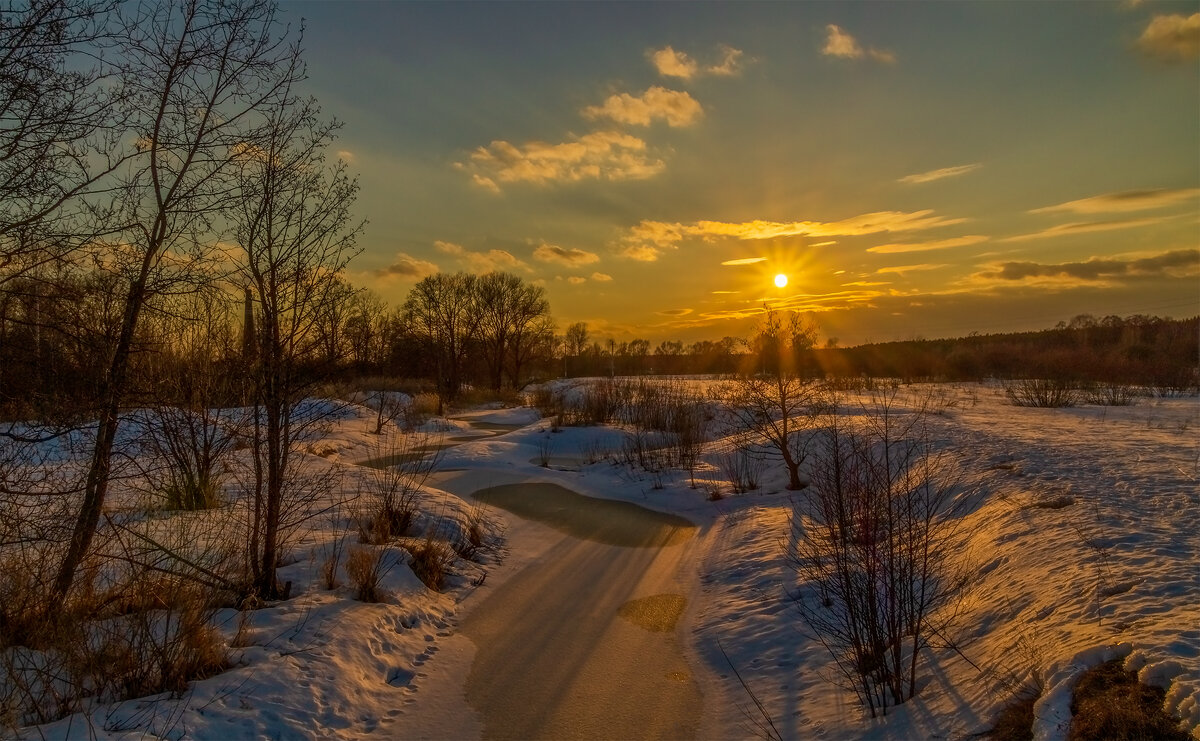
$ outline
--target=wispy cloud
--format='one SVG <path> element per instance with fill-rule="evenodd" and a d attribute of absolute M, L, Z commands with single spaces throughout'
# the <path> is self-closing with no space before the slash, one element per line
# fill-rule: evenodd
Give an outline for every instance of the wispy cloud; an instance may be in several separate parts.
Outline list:
<path fill-rule="evenodd" d="M 1132 190 L 1100 195 L 1031 210 L 1030 213 L 1057 213 L 1061 212 L 1083 214 L 1116 213 L 1162 208 L 1200 197 L 1200 188 L 1186 188 L 1184 189 L 1162 189 Z"/>
<path fill-rule="evenodd" d="M 717 76 L 732 76 L 740 73 L 742 66 L 743 51 L 722 43 L 719 47 L 721 56 L 720 61 L 706 68 L 709 74 Z"/>
<path fill-rule="evenodd" d="M 830 24 L 826 26 L 827 33 L 826 42 L 822 50 L 823 55 L 848 59 L 860 59 L 867 57 L 886 64 L 892 64 L 896 63 L 896 57 L 891 51 L 872 48 L 865 48 L 860 45 L 856 38 L 835 24 Z"/>
<path fill-rule="evenodd" d="M 742 68 L 743 51 L 725 44 L 718 45 L 719 59 L 708 65 L 702 65 L 684 52 L 678 51 L 669 45 L 659 49 L 653 49 L 647 52 L 647 56 L 660 75 L 688 80 L 704 75 L 729 76 L 739 74 Z"/>
<path fill-rule="evenodd" d="M 1137 41 L 1138 46 L 1143 52 L 1165 61 L 1180 62 L 1200 58 L 1200 13 L 1195 13 L 1187 17 L 1181 14 L 1155 15 Z"/>
<path fill-rule="evenodd" d="M 926 271 L 938 269 L 946 267 L 946 264 L 920 264 L 883 267 L 876 270 L 876 274 L 893 274 L 904 275 L 905 273 L 917 271 Z"/>
<path fill-rule="evenodd" d="M 671 90 L 658 86 L 652 86 L 639 96 L 622 93 L 611 95 L 600 106 L 590 106 L 582 110 L 582 116 L 590 119 L 607 118 L 622 124 L 648 126 L 656 120 L 662 120 L 672 127 L 681 127 L 693 124 L 703 116 L 703 107 L 688 92 Z"/>
<path fill-rule="evenodd" d="M 767 261 L 767 257 L 753 257 L 751 258 L 744 258 L 728 260 L 721 263 L 724 266 L 737 266 L 753 264 Z"/>
<path fill-rule="evenodd" d="M 964 165 L 937 169 L 921 173 L 913 174 L 899 178 L 897 182 L 908 184 L 920 184 L 962 175 L 973 171 L 982 167 L 981 162 Z"/>
<path fill-rule="evenodd" d="M 664 310 L 656 312 L 660 315 L 667 316 L 678 317 L 685 316 L 692 313 L 694 311 L 688 307 L 684 309 L 674 309 Z"/>
<path fill-rule="evenodd" d="M 598 282 L 609 282 L 613 280 L 612 276 L 604 273 L 598 272 L 594 272 L 591 276 L 591 280 Z"/>
<path fill-rule="evenodd" d="M 1155 217 L 1120 221 L 1084 222 L 1076 222 L 1057 225 L 1037 232 L 1008 237 L 997 241 L 1004 242 L 1017 242 L 1082 234 L 1103 232 L 1147 226 L 1152 225 L 1165 221 L 1170 217 Z"/>
<path fill-rule="evenodd" d="M 484 273 L 518 269 L 530 273 L 533 269 L 526 263 L 505 250 L 492 249 L 485 252 L 469 250 L 458 244 L 444 241 L 437 241 L 433 244 L 438 251 L 456 258 L 460 265 L 474 273 Z"/>
<path fill-rule="evenodd" d="M 661 76 L 667 76 L 690 79 L 698 73 L 699 65 L 685 53 L 674 50 L 672 46 L 668 45 L 660 49 L 651 50 L 646 54 Z"/>
<path fill-rule="evenodd" d="M 471 173 L 473 182 L 481 187 L 498 192 L 502 183 L 527 183 L 542 184 L 580 181 L 586 179 L 614 180 L 645 179 L 660 173 L 665 167 L 664 162 L 648 155 L 645 141 L 626 133 L 615 131 L 598 131 L 556 144 L 535 141 L 519 146 L 498 139 L 486 147 L 479 147 L 470 156 L 469 161 L 456 163 L 458 169 Z"/>
<path fill-rule="evenodd" d="M 439 272 L 438 265 L 412 256 L 400 251 L 395 257 L 390 265 L 374 272 L 376 276 L 381 278 L 396 277 L 404 279 L 420 279 Z"/>
<path fill-rule="evenodd" d="M 353 164 L 356 159 L 355 153 L 349 150 L 338 150 L 336 154 L 339 159 L 349 164 Z"/>
<path fill-rule="evenodd" d="M 808 221 L 778 222 L 759 220 L 733 223 L 703 220 L 689 224 L 661 222 L 645 220 L 630 229 L 617 254 L 644 261 L 654 261 L 663 249 L 675 249 L 684 238 L 693 237 L 712 239 L 723 237 L 745 240 L 754 240 L 796 236 L 826 237 L 831 236 L 858 236 L 886 232 L 916 231 L 961 223 L 964 219 L 956 219 L 935 215 L 931 209 L 912 212 L 889 211 L 868 213 L 833 222 Z"/>
<path fill-rule="evenodd" d="M 1031 262 L 1007 262 L 998 264 L 973 276 L 978 279 L 1012 282 L 1038 282 L 1040 278 L 1063 282 L 1095 283 L 1122 278 L 1146 278 L 1168 276 L 1182 277 L 1200 275 L 1200 249 L 1181 249 L 1146 257 L 1123 259 L 1094 257 L 1086 261 L 1051 264 Z"/>
<path fill-rule="evenodd" d="M 543 243 L 533 251 L 533 256 L 536 260 L 547 263 L 554 263 L 570 267 L 575 267 L 598 262 L 600 258 L 597 254 L 576 248 L 565 248 L 560 246 Z"/>
<path fill-rule="evenodd" d="M 570 276 L 566 278 L 567 282 L 572 285 L 579 285 L 584 283 L 588 280 L 584 277 L 578 276 Z"/>
<path fill-rule="evenodd" d="M 881 254 L 889 254 L 919 252 L 945 249 L 976 244 L 987 241 L 989 237 L 982 235 L 969 235 L 960 237 L 917 243 L 896 243 L 880 245 L 868 248 L 866 252 Z"/>

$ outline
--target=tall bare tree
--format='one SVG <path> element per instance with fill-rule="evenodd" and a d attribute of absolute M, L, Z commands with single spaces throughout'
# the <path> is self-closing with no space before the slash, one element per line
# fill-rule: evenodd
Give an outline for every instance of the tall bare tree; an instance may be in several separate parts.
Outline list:
<path fill-rule="evenodd" d="M 501 272 L 493 272 L 480 277 L 476 287 L 480 318 L 479 337 L 483 346 L 490 384 L 494 390 L 501 390 L 507 366 L 513 386 L 519 386 L 520 358 L 515 352 L 528 348 L 539 321 L 549 316 L 549 307 L 544 288 L 524 283 L 518 276 Z"/>
<path fill-rule="evenodd" d="M 0 284 L 76 249 L 104 225 L 87 211 L 82 196 L 104 187 L 102 181 L 126 160 L 115 146 L 120 128 L 115 117 L 123 86 L 105 79 L 112 69 L 102 62 L 102 50 L 111 41 L 113 0 L 32 0 L 28 3 L 4 1 L 0 6 Z"/>
<path fill-rule="evenodd" d="M 259 147 L 266 132 L 259 112 L 286 99 L 291 83 L 302 75 L 297 46 L 288 45 L 277 21 L 275 5 L 261 0 L 191 0 L 137 7 L 121 33 L 118 49 L 129 160 L 111 202 L 122 227 L 96 249 L 95 262 L 121 278 L 124 307 L 119 331 L 108 358 L 99 391 L 101 406 L 83 500 L 54 586 L 56 596 L 66 595 L 95 533 L 108 489 L 114 441 L 119 424 L 119 411 L 127 393 L 134 342 L 140 316 L 148 301 L 213 256 L 218 213 L 232 202 L 234 164 Z"/>
<path fill-rule="evenodd" d="M 257 306 L 257 359 L 251 371 L 254 407 L 254 492 L 250 526 L 249 563 L 255 593 L 266 600 L 281 596 L 275 573 L 290 508 L 301 485 L 294 466 L 296 434 L 313 421 L 311 412 L 299 408 L 310 380 L 302 366 L 303 360 L 323 357 L 328 349 L 321 322 L 332 314 L 343 314 L 350 296 L 341 272 L 356 253 L 355 243 L 363 225 L 353 221 L 351 210 L 359 187 L 341 160 L 329 167 L 324 154 L 339 124 L 322 121 L 314 101 L 294 99 L 288 86 L 285 95 L 268 113 L 266 130 L 254 149 L 246 148 L 238 156 L 239 196 L 231 216 L 235 239 L 244 252 L 239 270 L 253 289 Z"/>
<path fill-rule="evenodd" d="M 439 414 L 443 413 L 445 403 L 457 398 L 462 385 L 470 345 L 477 337 L 480 320 L 476 289 L 478 277 L 462 272 L 454 274 L 437 274 L 424 278 L 412 288 L 404 306 L 406 321 L 411 329 L 434 355 Z"/>

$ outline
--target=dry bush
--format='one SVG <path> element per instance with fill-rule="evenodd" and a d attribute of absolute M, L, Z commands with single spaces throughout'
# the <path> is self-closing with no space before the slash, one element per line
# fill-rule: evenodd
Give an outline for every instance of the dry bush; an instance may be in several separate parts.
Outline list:
<path fill-rule="evenodd" d="M 415 574 L 427 587 L 440 592 L 445 586 L 445 580 L 450 571 L 456 557 L 455 551 L 447 541 L 435 539 L 432 535 L 428 535 L 423 539 L 406 547 L 411 556 L 410 566 Z"/>
<path fill-rule="evenodd" d="M 498 402 L 506 407 L 521 406 L 522 400 L 519 392 L 512 389 L 505 389 L 497 390 L 489 388 L 472 387 L 462 390 L 455 400 L 457 406 L 478 406 Z"/>
<path fill-rule="evenodd" d="M 1121 660 L 1113 660 L 1083 672 L 1076 685 L 1071 706 L 1072 718 L 1068 741 L 1119 741 L 1139 739 L 1154 739 L 1160 741 L 1190 741 L 1191 735 L 1180 727 L 1180 722 L 1163 711 L 1164 690 L 1138 682 L 1136 674 L 1124 670 Z"/>
<path fill-rule="evenodd" d="M 1043 408 L 1057 408 L 1074 406 L 1078 397 L 1078 393 L 1073 383 L 1057 379 L 1024 379 L 1005 384 L 1005 391 L 1011 403 L 1016 406 Z"/>
<path fill-rule="evenodd" d="M 483 508 L 476 504 L 469 511 L 466 530 L 454 538 L 453 547 L 458 556 L 466 560 L 474 560 L 479 553 L 485 546 L 487 522 Z"/>
<path fill-rule="evenodd" d="M 415 434 L 390 437 L 386 446 L 377 448 L 375 459 L 381 461 L 380 466 L 372 469 L 365 481 L 364 496 L 360 502 L 361 511 L 357 518 L 361 543 L 382 544 L 407 535 L 416 517 L 422 488 L 439 464 L 441 457 L 439 449 L 442 441 L 441 434 Z"/>
<path fill-rule="evenodd" d="M 151 410 L 143 423 L 143 444 L 156 462 L 161 461 L 163 471 L 146 471 L 149 479 L 163 479 L 160 491 L 168 510 L 201 510 L 219 506 L 225 462 L 234 449 L 245 423 L 222 420 L 203 409 L 160 405 Z"/>
<path fill-rule="evenodd" d="M 538 410 L 542 417 L 550 420 L 552 431 L 557 432 L 565 422 L 565 410 L 566 406 L 565 395 L 561 390 L 554 389 L 544 383 L 533 390 L 530 401 L 532 406 Z"/>
<path fill-rule="evenodd" d="M 791 561 L 804 582 L 796 600 L 805 624 L 834 658 L 844 687 L 854 692 L 873 717 L 911 698 L 916 691 L 919 659 L 934 637 L 947 642 L 973 574 L 959 555 L 964 539 L 961 514 L 971 497 L 953 463 L 933 449 L 924 414 L 899 414 L 893 407 L 895 391 L 877 396 L 862 423 L 853 427 L 835 415 L 829 415 L 812 467 L 812 496 L 793 502 Z"/>
<path fill-rule="evenodd" d="M 381 587 L 382 578 L 388 570 L 384 565 L 383 550 L 358 546 L 352 546 L 349 550 L 346 561 L 346 572 L 354 591 L 355 599 L 363 602 L 376 603 L 384 601 L 386 596 Z"/>
<path fill-rule="evenodd" d="M 437 413 L 438 405 L 438 398 L 437 394 L 429 392 L 424 392 L 414 396 L 411 406 L 413 414 L 418 415 L 426 420 Z"/>
<path fill-rule="evenodd" d="M 1137 391 L 1133 386 L 1115 383 L 1097 383 L 1089 385 L 1082 390 L 1082 398 L 1085 403 L 1101 406 L 1131 406 L 1136 403 L 1138 395 Z"/>
<path fill-rule="evenodd" d="M 111 575 L 101 578 L 97 564 L 91 563 L 81 572 L 67 602 L 56 611 L 44 615 L 33 640 L 18 644 L 7 642 L 0 654 L 0 720 L 11 726 L 49 722 L 97 703 L 115 702 L 167 692 L 178 695 L 187 689 L 188 682 L 212 676 L 229 668 L 226 649 L 211 621 L 217 605 L 228 600 L 228 595 L 191 580 L 151 570 L 133 570 L 116 580 Z"/>
<path fill-rule="evenodd" d="M 738 439 L 730 450 L 717 454 L 715 463 L 724 478 L 729 482 L 733 492 L 739 494 L 758 489 L 764 463 L 763 459 L 752 451 L 748 441 L 743 437 Z"/>
<path fill-rule="evenodd" d="M 1038 698 L 1034 696 L 1019 698 L 1002 708 L 993 727 L 986 733 L 986 737 L 998 741 L 1029 741 L 1033 740 L 1034 707 Z"/>

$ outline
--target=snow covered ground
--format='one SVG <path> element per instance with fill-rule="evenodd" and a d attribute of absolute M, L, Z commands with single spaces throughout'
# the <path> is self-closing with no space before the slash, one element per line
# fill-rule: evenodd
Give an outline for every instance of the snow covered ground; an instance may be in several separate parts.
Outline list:
<path fill-rule="evenodd" d="M 459 442 L 445 451 L 422 499 L 423 524 L 464 528 L 474 509 L 471 491 L 520 480 L 557 483 L 586 495 L 624 500 L 686 517 L 698 525 L 696 541 L 680 571 L 688 603 L 681 630 L 705 706 L 698 735 L 710 738 L 755 737 L 766 720 L 753 704 L 751 691 L 782 738 L 959 738 L 985 730 L 1020 687 L 1045 686 L 1037 708 L 1038 738 L 1064 738 L 1072 681 L 1084 668 L 1119 655 L 1144 678 L 1167 689 L 1167 708 L 1181 715 L 1200 739 L 1200 430 L 1200 399 L 1143 399 L 1133 407 L 1021 408 L 1009 405 L 1002 389 L 989 384 L 935 387 L 935 434 L 985 493 L 969 516 L 970 553 L 980 572 L 960 623 L 957 650 L 933 651 L 922 669 L 922 689 L 915 699 L 873 720 L 829 680 L 833 662 L 806 633 L 793 599 L 798 578 L 783 558 L 792 500 L 781 465 L 765 470 L 759 490 L 709 502 L 705 488 L 720 483 L 715 457 L 730 441 L 715 440 L 696 472 L 697 489 L 686 471 L 652 475 L 614 462 L 626 434 L 616 427 L 565 427 L 556 432 L 531 409 L 483 409 L 425 425 Z M 319 573 L 332 543 L 348 531 L 343 513 L 315 519 L 299 537 L 280 576 L 293 584 L 292 599 L 264 609 L 219 614 L 221 632 L 232 647 L 233 670 L 194 684 L 182 698 L 156 697 L 102 707 L 19 733 L 22 738 L 478 738 L 483 726 L 463 691 L 475 648 L 455 627 L 490 591 L 543 555 L 564 536 L 550 528 L 489 509 L 494 547 L 474 562 L 460 559 L 445 592 L 430 591 L 414 576 L 400 547 L 387 547 L 386 603 L 357 603 L 347 586 L 326 590 Z M 329 402 L 332 422 L 308 440 L 304 466 L 338 473 L 343 496 L 365 486 L 370 471 L 354 464 L 380 455 L 374 412 L 366 406 Z M 929 386 L 900 389 L 913 404 L 930 397 Z M 845 397 L 843 413 L 857 415 L 860 396 Z"/>

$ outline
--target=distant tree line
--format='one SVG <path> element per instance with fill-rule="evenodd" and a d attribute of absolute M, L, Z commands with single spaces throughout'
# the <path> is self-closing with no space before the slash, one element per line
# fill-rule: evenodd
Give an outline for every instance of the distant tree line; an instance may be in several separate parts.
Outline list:
<path fill-rule="evenodd" d="M 1040 378 L 1083 383 L 1119 383 L 1185 391 L 1200 386 L 1200 317 L 1174 319 L 1143 315 L 1095 317 L 1083 314 L 1047 330 L 932 340 L 912 340 L 839 348 L 835 339 L 818 346 L 816 328 L 798 315 L 769 311 L 751 338 L 726 337 L 718 342 L 702 341 L 689 344 L 666 340 L 653 347 L 645 340 L 603 344 L 591 340 L 585 323 L 570 326 L 561 345 L 562 375 L 571 376 L 773 373 L 783 364 L 804 376 L 836 378 L 871 377 L 923 381 L 975 381 L 990 378 L 1010 379 Z"/>
<path fill-rule="evenodd" d="M 813 351 L 813 362 L 823 375 L 838 377 L 859 376 L 900 378 L 910 380 L 956 380 L 1041 378 L 1080 383 L 1114 383 L 1149 386 L 1178 391 L 1195 390 L 1200 383 L 1200 317 L 1176 319 L 1139 315 L 1125 317 L 1080 315 L 1051 329 L 1031 332 L 978 335 L 952 339 L 918 340 L 863 345 L 850 348 L 824 348 Z"/>

